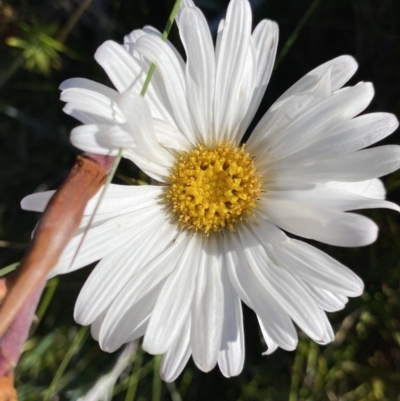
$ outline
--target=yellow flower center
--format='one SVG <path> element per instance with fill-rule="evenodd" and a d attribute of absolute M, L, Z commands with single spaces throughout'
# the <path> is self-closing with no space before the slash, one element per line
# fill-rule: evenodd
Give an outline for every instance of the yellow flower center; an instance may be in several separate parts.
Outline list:
<path fill-rule="evenodd" d="M 243 220 L 254 206 L 260 190 L 260 176 L 255 169 L 254 162 L 245 150 L 245 144 L 238 148 L 228 143 L 206 147 L 200 145 L 195 149 L 180 157 L 170 178 L 171 183 L 166 197 L 171 201 L 173 210 L 183 227 L 190 229 L 203 231 L 207 235 L 211 232 L 219 231 L 226 227 L 234 231 L 234 226 L 238 220 Z"/>

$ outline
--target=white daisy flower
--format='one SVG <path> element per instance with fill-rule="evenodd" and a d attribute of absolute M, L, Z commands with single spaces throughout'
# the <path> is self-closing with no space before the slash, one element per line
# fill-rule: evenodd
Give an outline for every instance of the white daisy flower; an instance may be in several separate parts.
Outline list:
<path fill-rule="evenodd" d="M 183 4 L 177 20 L 187 59 L 185 63 L 172 44 L 162 42 L 160 34 L 151 28 L 135 31 L 126 37 L 123 45 L 108 41 L 99 48 L 95 57 L 107 73 L 117 90 L 84 79 L 71 79 L 62 84 L 62 100 L 66 101 L 65 111 L 85 124 L 72 130 L 71 139 L 77 147 L 93 153 L 115 154 L 121 145 L 125 155 L 162 185 L 130 186 L 111 185 L 74 264 L 69 265 L 97 200 L 92 200 L 86 210 L 81 229 L 71 242 L 54 270 L 54 274 L 64 274 L 100 260 L 82 289 L 76 304 L 75 317 L 80 324 L 91 326 L 93 336 L 104 350 L 112 352 L 125 343 L 144 336 L 143 349 L 152 354 L 163 354 L 161 373 L 165 381 L 175 380 L 191 355 L 200 370 L 209 371 L 217 364 L 226 377 L 237 375 L 242 371 L 245 351 L 241 300 L 256 312 L 269 354 L 279 347 L 286 350 L 295 350 L 298 339 L 294 323 L 317 343 L 325 344 L 333 340 L 333 332 L 325 313 L 342 309 L 350 297 L 359 296 L 363 290 L 363 281 L 343 265 L 307 243 L 291 238 L 291 234 L 337 246 L 356 247 L 375 242 L 378 228 L 369 218 L 346 211 L 382 207 L 400 211 L 398 206 L 385 200 L 385 190 L 379 177 L 397 169 L 400 164 L 400 146 L 384 146 L 362 150 L 392 133 L 399 124 L 392 114 L 376 113 L 355 117 L 368 106 L 375 92 L 370 82 L 342 88 L 358 68 L 351 56 L 338 57 L 314 69 L 283 94 L 264 115 L 245 145 L 239 144 L 259 105 L 271 75 L 278 41 L 278 26 L 264 19 L 251 33 L 252 16 L 248 0 L 231 0 L 225 20 L 220 23 L 215 50 L 204 14 L 189 0 Z M 42 211 L 52 193 L 47 192 L 29 196 L 21 202 L 24 209 Z M 144 100 L 139 94 L 151 62 L 156 63 L 156 71 Z"/>

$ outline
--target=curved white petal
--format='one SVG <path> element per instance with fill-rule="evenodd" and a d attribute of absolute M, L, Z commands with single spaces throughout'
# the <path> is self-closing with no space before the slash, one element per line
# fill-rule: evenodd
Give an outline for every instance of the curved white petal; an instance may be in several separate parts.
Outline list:
<path fill-rule="evenodd" d="M 213 369 L 217 362 L 218 354 L 221 341 L 222 330 L 224 318 L 224 297 L 221 273 L 221 269 L 222 259 L 215 235 L 205 238 L 201 251 L 195 291 L 193 298 L 191 314 L 192 318 L 191 345 L 192 353 L 194 362 L 202 371 L 207 372 Z"/>
<path fill-rule="evenodd" d="M 242 97 L 241 88 L 242 81 L 246 73 L 245 69 L 249 58 L 253 55 L 250 53 L 251 35 L 251 28 L 252 18 L 250 4 L 244 0 L 232 0 L 229 4 L 223 30 L 217 49 L 216 55 L 217 57 L 215 91 L 214 98 L 214 130 L 217 139 L 227 139 L 231 133 L 230 131 L 236 122 L 234 112 L 235 107 L 240 103 L 240 98 Z M 249 88 L 243 88 L 245 91 Z"/>
<path fill-rule="evenodd" d="M 225 236 L 225 249 L 226 261 L 231 281 L 233 286 L 243 301 L 251 308 L 252 308 L 263 322 L 264 326 L 272 340 L 285 350 L 292 350 L 296 348 L 297 344 L 297 334 L 291 320 L 288 315 L 274 298 L 268 293 L 255 276 L 247 262 L 244 253 L 242 245 L 233 233 L 227 232 Z"/>
<path fill-rule="evenodd" d="M 303 284 L 315 301 L 320 308 L 328 312 L 335 312 L 343 309 L 348 301 L 347 297 L 334 294 L 327 290 L 311 285 L 305 281 Z"/>
<path fill-rule="evenodd" d="M 60 99 L 68 104 L 64 106 L 63 111 L 71 116 L 80 120 L 85 120 L 82 122 L 89 122 L 93 121 L 99 124 L 117 124 L 124 123 L 125 119 L 117 105 L 116 101 L 112 98 L 108 97 L 101 93 L 86 89 L 78 88 L 72 88 L 66 89 L 61 93 Z"/>
<path fill-rule="evenodd" d="M 136 338 L 144 333 L 148 326 L 148 320 L 161 289 L 164 282 L 162 280 L 146 292 L 135 304 L 128 307 L 121 302 L 120 298 L 117 298 L 110 308 L 101 327 L 99 335 L 99 344 L 102 350 L 108 352 L 114 352 L 123 344 Z M 116 325 L 112 324 L 115 313 L 119 313 L 123 318 Z M 123 291 L 121 295 L 127 292 Z"/>
<path fill-rule="evenodd" d="M 192 149 L 192 146 L 185 135 L 182 134 L 174 125 L 170 125 L 167 121 L 155 118 L 153 121 L 154 125 L 155 135 L 159 144 L 165 148 L 169 148 L 170 150 L 187 152 L 188 150 Z"/>
<path fill-rule="evenodd" d="M 296 235 L 333 245 L 347 247 L 355 247 L 370 244 L 376 240 L 378 231 L 378 227 L 374 222 L 367 218 L 357 214 L 341 212 L 331 208 L 292 201 L 282 200 L 268 199 L 268 201 L 259 201 L 260 207 L 259 213 L 281 228 Z"/>
<path fill-rule="evenodd" d="M 93 227 L 88 231 L 81 246 L 82 239 L 85 234 L 81 232 L 74 236 L 65 249 L 62 254 L 59 261 L 52 271 L 52 275 L 69 273 L 80 268 L 96 261 L 111 253 L 122 245 L 129 241 L 130 236 L 134 236 L 136 232 L 142 231 L 148 226 L 152 224 L 153 219 L 164 218 L 164 214 L 154 200 L 148 203 L 148 207 L 139 211 L 129 213 L 107 220 L 101 224 Z"/>
<path fill-rule="evenodd" d="M 161 362 L 160 371 L 161 378 L 167 382 L 171 382 L 175 380 L 179 376 L 183 369 L 186 365 L 189 359 L 191 354 L 190 343 L 190 334 L 191 332 L 190 315 L 182 328 L 179 336 L 168 350 L 164 354 Z"/>
<path fill-rule="evenodd" d="M 145 34 L 144 29 L 135 29 L 128 34 L 124 36 L 123 41 L 124 45 L 133 44 L 135 43 L 137 39 Z"/>
<path fill-rule="evenodd" d="M 310 72 L 301 79 L 280 97 L 265 114 L 254 130 L 248 142 L 248 150 L 255 155 L 266 138 L 275 140 L 295 119 L 299 118 L 314 106 L 319 104 L 325 98 L 330 97 L 331 93 L 338 89 L 353 75 L 357 68 L 357 64 L 353 58 L 349 56 L 341 56 L 322 65 Z"/>
<path fill-rule="evenodd" d="M 329 188 L 333 188 L 345 191 L 356 194 L 361 196 L 375 199 L 384 200 L 386 196 L 386 191 L 383 182 L 379 179 L 375 178 L 375 179 L 368 180 L 356 182 L 345 182 L 331 181 L 326 183 L 325 186 Z"/>
<path fill-rule="evenodd" d="M 284 93 L 274 104 L 271 108 L 278 107 L 280 103 L 294 94 L 312 92 L 315 88 L 315 86 L 325 74 L 329 71 L 331 91 L 335 91 L 341 88 L 354 74 L 358 68 L 358 64 L 352 56 L 343 55 L 329 61 L 319 66 L 305 75 Z"/>
<path fill-rule="evenodd" d="M 213 43 L 206 19 L 200 10 L 195 7 L 185 7 L 180 15 L 179 22 L 180 35 L 187 57 L 185 76 L 186 80 L 186 95 L 189 110 L 191 114 L 198 141 L 205 143 L 211 138 L 212 130 L 212 112 L 215 81 L 215 60 Z"/>
<path fill-rule="evenodd" d="M 131 324 L 129 329 L 130 333 L 126 339 L 125 340 L 127 343 L 138 339 L 141 337 L 143 337 L 147 329 L 151 314 L 151 308 L 153 305 L 152 303 L 151 305 L 147 305 L 149 312 L 147 316 L 137 325 Z M 159 291 L 156 287 L 155 292 Z M 149 295 L 145 296 L 148 297 Z"/>
<path fill-rule="evenodd" d="M 119 94 L 117 91 L 107 86 L 91 80 L 83 78 L 71 78 L 64 81 L 60 84 L 59 89 L 63 91 L 69 89 L 85 89 L 89 91 L 95 92 L 104 96 L 114 101 L 117 101 Z"/>
<path fill-rule="evenodd" d="M 201 246 L 201 238 L 194 235 L 189 240 L 185 249 L 180 257 L 176 262 L 175 268 L 167 279 L 156 302 L 143 342 L 143 349 L 152 354 L 158 354 L 166 352 L 178 337 L 189 314 L 194 293 L 198 267 L 198 257 Z"/>
<path fill-rule="evenodd" d="M 123 46 L 111 41 L 106 41 L 98 48 L 94 56 L 97 61 L 105 71 L 115 87 L 121 94 L 127 90 L 133 90 L 137 93 L 140 93 L 147 71 L 143 71 L 141 67 L 133 57 L 128 52 Z"/>
<path fill-rule="evenodd" d="M 112 303 L 117 296 L 121 293 L 135 275 L 155 257 L 165 251 L 167 247 L 177 236 L 177 230 L 166 222 L 155 220 L 147 229 L 132 235 L 128 242 L 115 250 L 114 252 L 104 257 L 98 264 L 88 278 L 81 290 L 75 305 L 74 317 L 77 322 L 83 325 L 89 324 Z"/>
<path fill-rule="evenodd" d="M 267 330 L 264 325 L 263 321 L 261 320 L 259 316 L 257 316 L 258 321 L 261 329 L 262 334 L 268 348 L 263 354 L 264 355 L 269 355 L 276 351 L 277 347 L 278 349 L 278 344 L 273 341 L 269 335 Z"/>
<path fill-rule="evenodd" d="M 71 132 L 70 136 L 70 140 L 73 145 L 79 149 L 85 152 L 114 156 L 118 155 L 118 148 L 112 145 L 105 140 L 106 133 L 110 130 L 111 126 L 109 125 L 86 124 L 74 128 Z"/>
<path fill-rule="evenodd" d="M 310 144 L 301 150 L 291 155 L 282 161 L 282 165 L 295 165 L 304 164 L 308 162 L 343 156 L 367 147 L 376 142 L 383 139 L 396 130 L 399 124 L 397 119 L 393 114 L 385 113 L 373 113 L 360 116 L 351 120 L 340 123 L 330 130 L 329 133 L 315 137 L 315 141 L 310 140 Z"/>
<path fill-rule="evenodd" d="M 227 116 L 226 115 L 227 129 L 225 139 L 231 140 L 234 143 L 239 144 L 245 131 L 239 129 L 248 111 L 249 112 L 256 111 L 253 106 L 254 111 L 249 109 L 253 95 L 256 83 L 257 73 L 257 56 L 253 41 L 250 41 L 249 49 L 239 87 L 237 93 L 230 99 L 226 110 Z"/>
<path fill-rule="evenodd" d="M 175 120 L 181 132 L 185 134 L 193 143 L 196 143 L 196 139 L 191 121 L 189 112 L 186 101 L 186 88 L 183 70 L 175 54 L 161 39 L 151 35 L 144 35 L 138 39 L 135 45 L 135 49 L 155 64 L 163 79 L 167 95 L 173 111 Z"/>
<path fill-rule="evenodd" d="M 268 191 L 265 197 L 267 203 L 268 199 L 283 200 L 287 200 L 332 208 L 336 210 L 343 211 L 355 210 L 373 208 L 387 208 L 398 211 L 400 212 L 400 207 L 394 203 L 378 199 L 374 199 L 358 195 L 348 191 L 331 187 L 323 184 L 317 184 L 314 188 L 307 190 L 277 191 Z"/>
<path fill-rule="evenodd" d="M 99 339 L 99 334 L 105 317 L 107 313 L 108 309 L 107 309 L 97 317 L 92 323 L 90 329 L 91 334 L 94 340 L 98 341 Z"/>
<path fill-rule="evenodd" d="M 180 3 L 178 11 L 176 17 L 176 21 L 178 25 L 179 26 L 181 22 L 180 19 L 180 17 L 185 8 L 190 7 L 195 7 L 195 5 L 193 1 L 191 0 L 182 0 Z"/>
<path fill-rule="evenodd" d="M 222 268 L 222 278 L 224 298 L 223 326 L 221 342 L 218 358 L 218 364 L 222 374 L 226 377 L 230 377 L 239 375 L 243 368 L 245 355 L 244 336 L 243 323 L 242 308 L 240 299 L 233 288 L 230 280 L 227 268 L 224 261 Z"/>
<path fill-rule="evenodd" d="M 238 136 L 241 139 L 252 120 L 260 104 L 266 89 L 269 82 L 275 60 L 279 36 L 279 30 L 278 26 L 275 22 L 267 20 L 262 20 L 256 27 L 252 35 L 252 38 L 254 43 L 257 61 L 256 63 L 257 69 L 257 73 L 254 91 L 249 107 L 240 125 Z"/>
<path fill-rule="evenodd" d="M 268 155 L 265 159 L 268 163 L 287 157 L 300 150 L 309 146 L 309 144 L 323 137 L 337 124 L 352 118 L 364 110 L 373 98 L 374 92 L 372 84 L 368 83 L 362 83 L 353 87 L 347 87 L 318 102 L 311 108 L 309 104 L 307 108 L 301 115 L 296 117 L 284 130 L 279 126 L 274 131 L 273 127 L 264 127 L 264 132 L 260 135 L 264 136 L 266 143 L 266 151 Z M 286 105 L 282 105 L 283 112 Z M 249 146 L 252 140 L 250 137 Z M 272 153 L 269 149 L 273 149 Z"/>
<path fill-rule="evenodd" d="M 109 218 L 118 215 L 143 209 L 147 207 L 161 196 L 164 191 L 163 187 L 150 185 L 142 186 L 129 186 L 110 184 L 107 189 L 106 195 L 102 198 L 101 203 L 97 209 L 97 205 L 102 192 L 101 188 L 94 197 L 90 199 L 85 208 L 83 216 L 91 217 L 96 208 L 96 216 L 101 216 L 105 218 Z M 43 212 L 51 198 L 56 191 L 51 191 L 39 192 L 26 196 L 21 202 L 21 209 L 39 212 Z M 85 223 L 81 223 L 80 228 L 85 227 Z"/>
<path fill-rule="evenodd" d="M 124 37 L 124 43 L 125 47 L 131 55 L 135 57 L 138 53 L 135 47 L 136 41 L 141 37 L 145 35 L 152 35 L 161 39 L 162 37 L 162 33 L 154 27 L 150 26 L 145 26 L 143 29 L 135 30 L 128 35 Z M 165 42 L 175 55 L 178 61 L 181 66 L 182 70 L 185 68 L 185 63 L 182 57 L 176 48 L 172 44 L 168 39 Z M 145 69 L 148 71 L 148 68 Z"/>
<path fill-rule="evenodd" d="M 150 177 L 159 182 L 163 183 L 167 183 L 167 177 L 169 177 L 170 173 L 169 169 L 162 165 L 149 159 L 146 155 L 138 154 L 135 149 L 129 148 L 123 149 L 123 157 L 124 157 L 130 160 L 135 164 L 142 170 L 146 172 Z"/>
<path fill-rule="evenodd" d="M 56 191 L 52 190 L 53 191 L 49 191 L 34 193 L 27 196 L 22 199 L 20 205 L 23 210 L 33 211 L 38 212 L 43 212 L 45 209 L 48 203 Z"/>
<path fill-rule="evenodd" d="M 243 245 L 246 258 L 252 270 L 266 291 L 276 300 L 303 331 L 310 337 L 317 341 L 321 342 L 325 341 L 327 334 L 325 330 L 324 313 L 317 306 L 300 281 L 291 274 L 287 270 L 275 265 L 269 258 L 263 247 L 259 241 L 244 224 L 238 230 Z"/>
<path fill-rule="evenodd" d="M 125 130 L 118 126 L 113 126 L 105 133 L 104 138 L 107 143 L 116 148 L 121 148 L 136 147 L 137 144 L 132 133 Z"/>
<path fill-rule="evenodd" d="M 379 177 L 386 175 L 396 170 L 400 167 L 400 146 L 394 145 L 387 145 L 378 147 L 360 150 L 351 154 L 330 159 L 327 159 L 303 166 L 297 166 L 296 169 L 292 168 L 285 168 L 274 170 L 266 168 L 273 180 L 283 182 L 287 181 L 294 182 L 299 181 L 312 182 L 316 183 L 321 182 L 336 181 L 357 182 Z"/>
<path fill-rule="evenodd" d="M 146 208 L 155 201 L 159 200 L 164 191 L 163 187 L 151 185 L 137 186 L 130 186 L 110 184 L 107 189 L 106 194 L 102 199 L 100 205 L 96 211 L 96 215 L 107 215 L 104 217 L 112 217 L 115 213 L 122 214 L 140 210 Z M 101 190 L 88 202 L 84 211 L 84 216 L 91 216 L 97 206 L 97 204 L 101 195 Z"/>
<path fill-rule="evenodd" d="M 356 274 L 336 260 L 318 249 L 304 242 L 289 238 L 278 228 L 268 222 L 263 221 L 259 221 L 257 225 L 252 226 L 253 231 L 268 253 L 270 258 L 278 264 L 292 273 L 305 283 L 344 296 L 358 296 L 362 294 L 364 286 L 362 281 Z"/>
<path fill-rule="evenodd" d="M 176 268 L 176 262 L 185 256 L 183 253 L 188 244 L 187 237 L 183 234 L 176 237 L 176 240 L 169 240 L 167 246 L 158 250 L 147 259 L 142 256 L 142 262 L 148 262 L 142 264 L 135 273 L 129 277 L 123 290 L 115 300 L 105 320 L 104 329 L 101 331 L 103 344 L 109 349 L 116 349 L 125 341 L 129 333 L 121 331 L 119 327 L 125 327 L 127 322 L 135 320 L 136 324 L 140 324 L 153 310 L 158 299 L 168 286 L 168 277 Z M 151 296 L 151 306 L 145 305 L 145 300 Z M 132 324 L 131 331 L 137 326 Z M 150 320 L 146 332 L 150 327 Z M 145 307 L 145 311 L 141 311 Z M 147 295 L 150 293 L 154 295 Z"/>
<path fill-rule="evenodd" d="M 136 144 L 135 152 L 139 154 L 142 158 L 146 157 L 153 163 L 168 167 L 172 166 L 174 162 L 174 159 L 170 153 L 158 143 L 154 130 L 154 124 L 151 112 L 144 98 L 143 97 L 132 92 L 128 92 L 122 95 L 118 103 L 120 108 L 125 115 L 131 132 L 135 140 Z M 145 168 L 143 170 L 147 172 Z"/>

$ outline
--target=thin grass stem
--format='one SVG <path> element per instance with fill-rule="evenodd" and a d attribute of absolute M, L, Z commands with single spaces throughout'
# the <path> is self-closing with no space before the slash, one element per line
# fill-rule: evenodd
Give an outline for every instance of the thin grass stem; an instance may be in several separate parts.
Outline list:
<path fill-rule="evenodd" d="M 74 340 L 70 346 L 62 361 L 57 370 L 50 385 L 45 394 L 43 401 L 49 401 L 53 394 L 59 381 L 64 373 L 65 370 L 70 361 L 73 356 L 79 349 L 83 344 L 87 337 L 89 326 L 85 326 L 80 329 Z"/>
<path fill-rule="evenodd" d="M 152 390 L 152 401 L 160 401 L 161 399 L 161 390 L 162 384 L 159 372 L 161 363 L 161 355 L 157 355 L 153 357 L 154 365 L 153 375 Z"/>
<path fill-rule="evenodd" d="M 285 57 L 296 41 L 300 33 L 309 19 L 313 13 L 317 8 L 321 0 L 314 0 L 311 4 L 298 24 L 290 36 L 285 43 L 277 58 L 275 62 L 274 68 L 276 70 Z"/>

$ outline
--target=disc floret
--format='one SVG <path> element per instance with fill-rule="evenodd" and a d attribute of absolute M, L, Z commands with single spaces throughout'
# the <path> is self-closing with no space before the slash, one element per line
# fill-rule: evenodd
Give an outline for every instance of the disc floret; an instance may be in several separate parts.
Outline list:
<path fill-rule="evenodd" d="M 178 217 L 179 221 L 183 227 L 198 231 L 203 231 L 207 236 L 211 232 L 215 232 L 227 228 L 233 231 L 238 220 L 244 220 L 254 206 L 260 190 L 260 176 L 255 169 L 254 161 L 245 149 L 245 144 L 240 147 L 233 146 L 229 143 L 220 143 L 209 147 L 202 145 L 180 157 L 177 162 L 170 177 L 170 185 L 167 196 L 171 203 L 173 211 Z"/>

